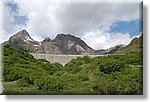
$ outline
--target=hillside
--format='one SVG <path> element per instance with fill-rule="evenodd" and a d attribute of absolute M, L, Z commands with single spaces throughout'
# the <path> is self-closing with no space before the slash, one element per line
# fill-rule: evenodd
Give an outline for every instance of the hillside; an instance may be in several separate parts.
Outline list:
<path fill-rule="evenodd" d="M 85 95 L 89 94 L 96 95 L 94 94 L 103 95 L 123 95 L 127 94 L 127 95 L 131 94 L 133 95 L 138 94 L 138 95 L 143 93 L 142 80 L 142 59 L 138 52 L 125 55 L 117 55 L 89 58 L 88 56 L 82 57 L 84 58 L 79 57 L 66 64 L 64 67 L 60 64 L 47 62 L 46 60 L 38 60 L 34 59 L 32 55 L 13 48 L 6 44 L 3 48 L 3 65 L 4 69 L 3 74 L 3 82 L 4 90 L 3 94 L 59 94 L 76 94 L 81 95 L 81 94 Z"/>
<path fill-rule="evenodd" d="M 126 46 L 119 49 L 116 53 L 123 53 L 136 52 L 141 52 L 143 49 L 143 33 L 139 38 L 135 38 Z"/>

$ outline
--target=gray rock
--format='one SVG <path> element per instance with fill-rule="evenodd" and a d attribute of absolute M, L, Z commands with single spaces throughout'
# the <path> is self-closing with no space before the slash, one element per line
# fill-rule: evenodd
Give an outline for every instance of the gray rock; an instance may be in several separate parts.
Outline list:
<path fill-rule="evenodd" d="M 8 44 L 17 49 L 27 52 L 35 52 L 38 46 L 40 45 L 39 42 L 33 40 L 30 36 L 26 30 L 23 30 L 19 32 L 12 36 L 11 36 L 9 40 L 3 43 L 4 44 Z"/>

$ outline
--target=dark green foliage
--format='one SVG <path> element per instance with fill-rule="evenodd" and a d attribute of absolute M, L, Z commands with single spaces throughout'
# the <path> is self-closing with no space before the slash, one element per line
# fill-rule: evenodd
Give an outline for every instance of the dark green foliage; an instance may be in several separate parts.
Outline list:
<path fill-rule="evenodd" d="M 104 62 L 99 64 L 100 70 L 102 72 L 106 73 L 107 74 L 111 74 L 109 73 L 114 72 L 118 71 L 119 72 L 123 67 L 124 69 L 125 65 L 123 62 L 119 61 L 115 60 L 117 61 L 113 60 L 111 61 L 109 61 L 104 63 Z"/>
<path fill-rule="evenodd" d="M 102 57 L 91 58 L 87 56 L 83 57 L 79 57 L 71 61 L 63 67 L 60 63 L 51 63 L 44 59 L 34 59 L 32 55 L 12 48 L 8 45 L 3 46 L 3 47 L 3 63 L 4 69 L 3 73 L 4 87 L 5 89 L 3 94 L 79 94 L 77 95 L 84 94 L 89 94 L 112 95 L 139 95 L 143 94 L 143 90 L 142 69 L 142 54 L 138 52 L 133 52 L 126 54 L 120 55 L 100 56 Z"/>

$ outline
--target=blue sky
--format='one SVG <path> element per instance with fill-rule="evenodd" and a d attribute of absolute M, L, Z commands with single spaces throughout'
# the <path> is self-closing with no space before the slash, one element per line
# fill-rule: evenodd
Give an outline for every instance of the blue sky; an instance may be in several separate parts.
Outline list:
<path fill-rule="evenodd" d="M 8 8 L 11 8 L 9 9 L 13 12 L 9 12 L 11 13 L 12 16 L 13 14 L 14 23 L 13 21 L 14 25 L 26 25 L 26 21 L 28 20 L 26 16 L 21 16 L 19 15 L 17 10 L 18 10 L 17 4 L 13 2 L 9 2 L 5 4 Z"/>
<path fill-rule="evenodd" d="M 96 3 L 78 3 L 70 2 L 69 5 L 60 1 L 58 2 L 55 0 L 41 0 L 36 1 L 36 0 L 31 1 L 25 0 L 23 2 L 20 0 L 7 0 L 3 3 L 5 4 L 4 6 L 6 10 L 5 17 L 6 18 L 4 21 L 6 26 L 4 27 L 6 34 L 0 39 L 4 39 L 1 41 L 4 41 L 10 37 L 13 34 L 23 29 L 26 29 L 34 40 L 42 41 L 44 37 L 50 37 L 52 40 L 57 34 L 64 33 L 68 33 L 81 38 L 82 39 L 90 46 L 95 49 L 99 49 L 103 48 L 103 49 L 122 44 L 126 45 L 131 41 L 133 37 L 137 36 L 140 32 L 139 9 L 139 3 L 111 3 L 102 3 L 104 2 Z"/>
<path fill-rule="evenodd" d="M 17 12 L 17 8 L 18 8 L 16 3 L 10 2 L 9 2 L 5 4 L 6 6 L 10 7 L 11 10 L 15 12 Z"/>
<path fill-rule="evenodd" d="M 126 22 L 128 21 L 122 21 L 114 23 L 111 27 L 110 32 L 119 33 L 128 33 L 132 36 L 140 35 L 138 34 L 140 33 L 142 29 L 141 28 L 142 22 L 138 21 L 140 20 L 134 20 L 136 21 L 132 21 Z"/>

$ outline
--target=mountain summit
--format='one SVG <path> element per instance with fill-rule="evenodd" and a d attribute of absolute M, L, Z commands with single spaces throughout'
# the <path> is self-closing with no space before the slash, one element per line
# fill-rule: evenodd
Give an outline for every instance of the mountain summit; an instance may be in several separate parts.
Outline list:
<path fill-rule="evenodd" d="M 18 32 L 16 35 L 12 36 L 12 39 L 14 37 L 15 40 L 17 36 L 19 39 L 23 39 L 27 41 L 33 41 L 33 40 L 30 36 L 26 30 L 21 30 L 23 31 Z"/>
<path fill-rule="evenodd" d="M 41 46 L 39 46 L 39 49 L 35 52 L 38 53 L 45 53 L 60 54 L 76 54 L 74 55 L 81 54 L 94 54 L 94 50 L 87 45 L 84 41 L 79 38 L 76 37 L 69 34 L 58 34 L 55 39 L 51 40 L 47 38 L 44 40 L 43 41 Z"/>
<path fill-rule="evenodd" d="M 6 44 L 8 44 L 13 47 L 20 50 L 27 52 L 32 52 L 36 50 L 38 48 L 35 48 L 35 46 L 39 46 L 39 42 L 33 40 L 30 36 L 26 30 L 21 30 L 23 31 L 20 31 L 14 35 L 10 37 L 11 38 L 7 41 L 3 43 Z"/>

